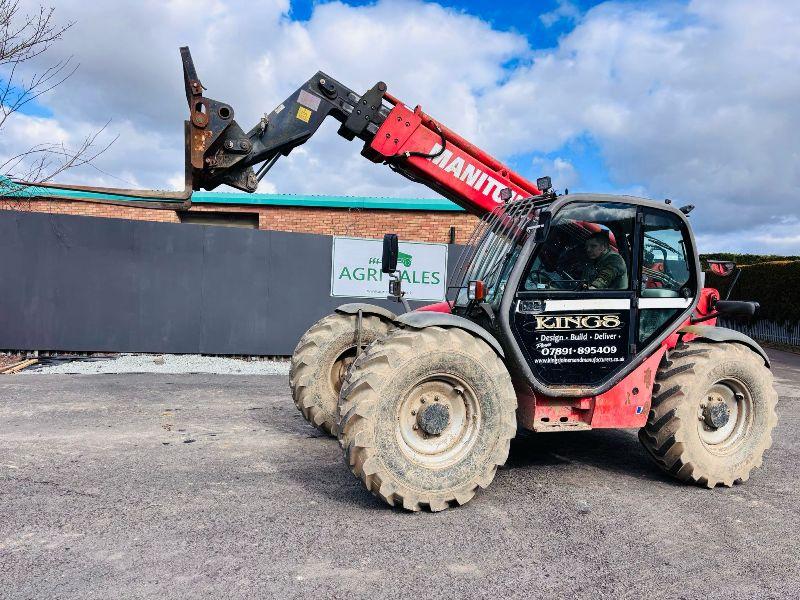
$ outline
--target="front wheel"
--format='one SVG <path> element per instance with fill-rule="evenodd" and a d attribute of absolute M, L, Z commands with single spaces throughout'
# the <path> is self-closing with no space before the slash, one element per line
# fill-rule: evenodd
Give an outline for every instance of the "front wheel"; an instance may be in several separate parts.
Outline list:
<path fill-rule="evenodd" d="M 510 442 L 516 432 L 516 397 L 508 371 L 493 349 L 482 340 L 461 329 L 431 327 L 420 330 L 398 330 L 373 344 L 359 357 L 349 372 L 340 396 L 338 434 L 347 464 L 369 491 L 391 505 L 414 511 L 424 508 L 436 511 L 469 501 L 478 488 L 486 488 L 494 478 L 497 467 L 507 460 Z"/>
<path fill-rule="evenodd" d="M 772 374 L 760 356 L 745 346 L 734 343 L 689 342 L 676 347 L 662 362 L 656 377 L 651 408 L 646 426 L 638 432 L 641 442 L 661 469 L 680 480 L 712 488 L 719 484 L 729 486 L 748 479 L 752 469 L 761 465 L 764 451 L 772 444 L 771 433 L 777 422 L 775 410 L 777 399 Z"/>

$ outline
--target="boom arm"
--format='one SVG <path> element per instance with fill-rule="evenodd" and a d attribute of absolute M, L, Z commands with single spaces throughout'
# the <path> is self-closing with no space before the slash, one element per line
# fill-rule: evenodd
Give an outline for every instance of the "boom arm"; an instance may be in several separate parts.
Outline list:
<path fill-rule="evenodd" d="M 511 189 L 511 199 L 542 194 L 536 186 L 454 132 L 438 123 L 418 106 L 412 110 L 386 91 L 386 83 L 380 82 L 361 95 L 319 71 L 246 134 L 234 119 L 234 111 L 230 105 L 205 97 L 188 48 L 181 49 L 187 99 L 191 117 L 187 124 L 187 175 L 191 176 L 193 189 L 213 189 L 223 183 L 250 193 L 255 191 L 259 181 L 282 155 L 287 156 L 293 148 L 306 142 L 317 130 L 326 117 L 331 116 L 340 122 L 339 134 L 349 140 L 357 138 L 365 142 L 361 154 L 373 162 L 385 164 L 405 177 L 428 186 L 473 214 L 482 215 L 503 202 L 502 189 Z"/>

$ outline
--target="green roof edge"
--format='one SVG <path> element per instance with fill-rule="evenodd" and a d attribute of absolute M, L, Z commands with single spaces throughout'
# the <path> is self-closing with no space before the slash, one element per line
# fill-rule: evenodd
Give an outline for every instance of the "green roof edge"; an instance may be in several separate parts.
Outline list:
<path fill-rule="evenodd" d="M 214 192 L 195 192 L 191 200 L 198 203 L 287 206 L 341 208 L 448 211 L 464 211 L 459 206 L 444 198 L 403 198 L 352 196 L 337 196 L 278 194 L 212 193 Z"/>

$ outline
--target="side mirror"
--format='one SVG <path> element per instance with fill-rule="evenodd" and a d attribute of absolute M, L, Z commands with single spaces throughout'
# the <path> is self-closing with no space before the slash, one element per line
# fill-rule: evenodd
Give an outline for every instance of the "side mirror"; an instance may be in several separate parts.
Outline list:
<path fill-rule="evenodd" d="M 716 275 L 722 277 L 728 277 L 733 273 L 736 267 L 736 263 L 732 261 L 720 260 L 708 260 L 709 269 Z"/>
<path fill-rule="evenodd" d="M 714 310 L 723 316 L 738 319 L 748 319 L 753 317 L 758 313 L 760 306 L 758 302 L 718 300 L 714 305 Z"/>
<path fill-rule="evenodd" d="M 383 240 L 382 265 L 382 272 L 387 274 L 395 272 L 397 268 L 398 256 L 398 238 L 397 234 L 385 234 Z"/>
<path fill-rule="evenodd" d="M 552 217 L 552 213 L 548 211 L 542 211 L 539 218 L 539 221 L 534 230 L 534 242 L 539 243 L 544 242 L 547 238 L 550 229 Z"/>

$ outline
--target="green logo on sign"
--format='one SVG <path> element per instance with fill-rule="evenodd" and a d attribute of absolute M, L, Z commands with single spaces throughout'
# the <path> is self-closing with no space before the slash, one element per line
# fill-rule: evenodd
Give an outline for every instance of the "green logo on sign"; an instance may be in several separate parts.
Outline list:
<path fill-rule="evenodd" d="M 412 264 L 413 256 L 402 252 L 398 252 L 398 262 L 407 268 L 410 268 Z M 381 264 L 383 260 L 379 257 L 373 257 L 369 259 L 369 264 Z"/>

